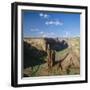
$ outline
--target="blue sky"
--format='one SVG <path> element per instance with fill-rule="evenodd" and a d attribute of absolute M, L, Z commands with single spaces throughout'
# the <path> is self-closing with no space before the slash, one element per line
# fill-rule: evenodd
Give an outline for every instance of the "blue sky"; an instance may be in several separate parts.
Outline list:
<path fill-rule="evenodd" d="M 35 11 L 23 11 L 22 14 L 23 33 L 24 37 L 54 37 L 52 38 L 59 37 L 72 37 L 79 36 L 80 34 L 80 14 L 72 13 L 74 14 L 70 13 L 66 13 L 58 12 L 60 13 L 55 12 L 51 12 Z"/>

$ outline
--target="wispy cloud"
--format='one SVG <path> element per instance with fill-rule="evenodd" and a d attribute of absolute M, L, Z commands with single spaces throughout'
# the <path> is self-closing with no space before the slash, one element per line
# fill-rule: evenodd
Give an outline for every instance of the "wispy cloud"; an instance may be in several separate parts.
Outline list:
<path fill-rule="evenodd" d="M 46 33 L 42 31 L 40 32 L 39 33 L 41 37 L 46 37 Z"/>
<path fill-rule="evenodd" d="M 46 19 L 45 22 L 46 25 L 50 25 L 61 26 L 63 25 L 63 21 L 55 19 L 54 20 L 50 18 L 50 16 L 48 14 L 44 13 L 39 13 L 39 16 Z"/>
<path fill-rule="evenodd" d="M 37 28 L 31 28 L 30 31 L 35 32 L 40 30 Z"/>
<path fill-rule="evenodd" d="M 39 16 L 44 18 L 48 18 L 50 16 L 48 14 L 40 13 Z"/>
<path fill-rule="evenodd" d="M 45 33 L 42 31 L 38 33 L 43 34 Z"/>
<path fill-rule="evenodd" d="M 43 15 L 43 13 L 38 14 L 42 17 Z"/>
<path fill-rule="evenodd" d="M 64 23 L 60 20 L 48 20 L 50 21 L 46 21 L 45 24 L 48 25 L 54 25 L 58 26 L 58 25 L 62 26 L 63 24 Z"/>
<path fill-rule="evenodd" d="M 55 35 L 55 33 L 54 32 L 48 33 L 50 32 L 41 32 L 43 31 L 39 32 L 40 36 L 43 37 L 54 37 Z"/>
<path fill-rule="evenodd" d="M 66 31 L 65 30 L 63 37 L 70 37 L 71 33 Z"/>

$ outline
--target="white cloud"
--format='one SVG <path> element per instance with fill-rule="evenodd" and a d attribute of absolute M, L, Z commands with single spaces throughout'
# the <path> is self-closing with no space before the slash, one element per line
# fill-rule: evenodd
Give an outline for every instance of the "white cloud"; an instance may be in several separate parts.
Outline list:
<path fill-rule="evenodd" d="M 48 18 L 50 16 L 48 14 L 40 13 L 39 16 L 44 18 Z"/>
<path fill-rule="evenodd" d="M 54 32 L 48 33 L 50 32 L 44 33 L 46 32 L 40 32 L 40 36 L 43 37 L 54 37 L 55 35 L 55 33 Z"/>
<path fill-rule="evenodd" d="M 48 15 L 46 14 L 44 14 L 44 18 L 48 18 Z"/>
<path fill-rule="evenodd" d="M 43 15 L 43 13 L 38 14 L 42 17 Z"/>
<path fill-rule="evenodd" d="M 41 31 L 41 32 L 38 33 L 43 34 L 45 33 Z"/>
<path fill-rule="evenodd" d="M 41 35 L 39 36 L 43 37 L 47 37 L 47 34 L 46 36 L 45 32 L 42 31 L 38 33 Z"/>
<path fill-rule="evenodd" d="M 63 24 L 63 22 L 59 20 L 48 20 L 50 21 L 46 21 L 45 24 L 48 25 L 54 25 L 58 26 L 58 25 L 62 26 Z"/>
<path fill-rule="evenodd" d="M 45 24 L 47 25 L 51 25 L 55 23 L 52 21 L 46 21 Z"/>
<path fill-rule="evenodd" d="M 63 37 L 70 37 L 71 33 L 70 35 L 70 32 L 65 31 Z"/>
<path fill-rule="evenodd" d="M 47 25 L 50 23 L 46 22 L 44 23 Z"/>

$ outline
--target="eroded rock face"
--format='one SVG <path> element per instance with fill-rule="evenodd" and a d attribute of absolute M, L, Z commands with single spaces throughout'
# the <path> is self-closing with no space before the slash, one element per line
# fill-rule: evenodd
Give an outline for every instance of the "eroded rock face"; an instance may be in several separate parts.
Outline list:
<path fill-rule="evenodd" d="M 60 66 L 63 71 L 66 71 L 69 67 L 73 66 L 75 68 L 80 68 L 80 61 L 78 57 L 72 52 L 69 52 L 65 57 L 64 59 L 60 61 Z"/>

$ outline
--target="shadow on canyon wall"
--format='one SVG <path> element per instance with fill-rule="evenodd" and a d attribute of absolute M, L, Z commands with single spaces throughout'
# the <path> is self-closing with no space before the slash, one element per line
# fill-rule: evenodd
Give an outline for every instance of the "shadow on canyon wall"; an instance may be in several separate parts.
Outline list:
<path fill-rule="evenodd" d="M 31 67 L 36 66 L 34 65 L 39 65 L 45 63 L 47 61 L 44 61 L 44 57 L 48 54 L 44 51 L 38 50 L 38 49 L 32 46 L 26 42 L 24 42 L 24 58 L 23 65 L 24 63 L 24 68 Z"/>

